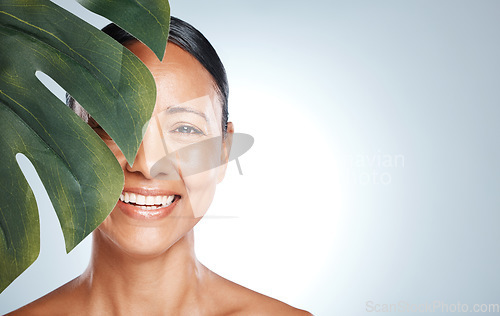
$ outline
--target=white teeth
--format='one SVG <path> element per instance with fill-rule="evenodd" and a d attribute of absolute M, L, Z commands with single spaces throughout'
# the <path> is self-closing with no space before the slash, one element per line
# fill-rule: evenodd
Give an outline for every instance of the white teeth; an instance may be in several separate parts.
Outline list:
<path fill-rule="evenodd" d="M 171 195 L 167 197 L 167 202 L 166 204 L 170 205 L 174 199 L 175 196 L 173 195 Z"/>
<path fill-rule="evenodd" d="M 151 205 L 149 206 L 156 204 L 154 203 L 155 201 L 155 197 L 153 196 L 146 196 L 146 203 L 144 204 L 149 205 Z"/>
<path fill-rule="evenodd" d="M 142 206 L 137 206 L 140 208 L 144 210 L 154 210 L 160 208 L 157 206 L 148 206 L 140 205 Z"/>
<path fill-rule="evenodd" d="M 175 195 L 165 196 L 146 196 L 138 194 L 125 192 L 120 195 L 120 200 L 126 203 L 134 203 L 138 205 L 141 209 L 148 210 L 155 209 L 159 207 L 163 207 L 167 206 L 171 204 L 175 198 Z"/>
<path fill-rule="evenodd" d="M 136 204 L 141 205 L 145 205 L 146 203 L 145 204 L 146 200 L 146 197 L 142 195 L 137 194 L 136 199 Z"/>
<path fill-rule="evenodd" d="M 162 196 L 156 196 L 155 199 L 154 204 L 162 204 Z"/>

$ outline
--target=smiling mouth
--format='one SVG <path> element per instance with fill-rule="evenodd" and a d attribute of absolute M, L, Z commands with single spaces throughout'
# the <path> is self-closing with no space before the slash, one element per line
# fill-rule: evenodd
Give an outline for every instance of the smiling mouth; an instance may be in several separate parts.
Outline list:
<path fill-rule="evenodd" d="M 120 195 L 120 201 L 137 207 L 144 210 L 154 210 L 170 206 L 173 203 L 181 197 L 178 195 L 167 195 L 147 196 L 134 193 L 124 192 Z"/>

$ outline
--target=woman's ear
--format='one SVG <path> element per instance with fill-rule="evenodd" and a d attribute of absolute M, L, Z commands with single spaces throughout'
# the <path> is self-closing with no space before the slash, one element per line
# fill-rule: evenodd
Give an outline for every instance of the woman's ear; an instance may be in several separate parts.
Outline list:
<path fill-rule="evenodd" d="M 221 154 L 221 165 L 219 166 L 217 183 L 220 183 L 224 178 L 226 172 L 227 166 L 229 159 L 232 143 L 234 131 L 234 127 L 232 122 L 228 122 L 227 125 L 227 133 L 225 137 L 223 137 L 222 147 Z"/>

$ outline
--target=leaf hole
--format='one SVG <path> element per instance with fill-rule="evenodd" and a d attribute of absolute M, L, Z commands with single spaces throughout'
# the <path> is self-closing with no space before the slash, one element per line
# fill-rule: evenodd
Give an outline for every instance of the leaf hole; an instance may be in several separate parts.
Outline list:
<path fill-rule="evenodd" d="M 35 75 L 42 84 L 49 90 L 59 99 L 64 103 L 66 102 L 66 91 L 55 81 L 52 78 L 41 71 L 37 71 L 36 70 Z"/>

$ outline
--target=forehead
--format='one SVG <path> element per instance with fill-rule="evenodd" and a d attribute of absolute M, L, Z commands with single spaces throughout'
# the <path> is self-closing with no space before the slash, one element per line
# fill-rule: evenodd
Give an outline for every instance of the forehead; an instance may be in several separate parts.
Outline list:
<path fill-rule="evenodd" d="M 152 74 L 155 80 L 157 88 L 157 99 L 155 109 L 155 114 L 170 107 L 184 103 L 203 97 L 208 97 L 214 106 L 213 110 L 218 118 L 221 116 L 221 108 L 211 75 L 193 56 L 176 45 L 168 42 L 163 60 L 161 62 L 152 51 L 138 40 L 126 45 L 129 50 L 130 50 L 146 65 Z"/>

